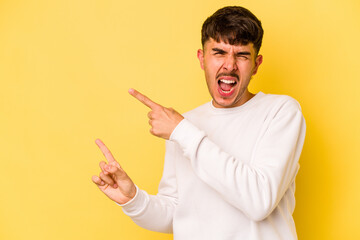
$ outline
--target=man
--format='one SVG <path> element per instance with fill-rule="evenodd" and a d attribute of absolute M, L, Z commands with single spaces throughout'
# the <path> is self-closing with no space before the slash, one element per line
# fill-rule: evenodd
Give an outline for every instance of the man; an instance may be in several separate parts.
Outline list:
<path fill-rule="evenodd" d="M 299 104 L 288 96 L 265 94 L 261 92 L 254 94 L 249 92 L 248 87 L 251 78 L 257 71 L 263 59 L 259 54 L 263 33 L 260 21 L 247 9 L 240 7 L 226 7 L 217 11 L 204 22 L 202 29 L 202 39 L 203 49 L 196 52 L 204 73 L 212 101 L 182 115 L 173 110 L 162 106 L 131 88 L 128 92 L 151 109 L 148 115 L 152 135 L 166 139 L 166 152 L 163 176 L 156 196 L 149 195 L 135 185 L 112 156 L 110 152 L 100 140 L 95 140 L 109 162 L 100 162 L 101 171 L 99 176 L 93 176 L 93 182 L 111 199 L 123 207 L 123 211 L 138 225 L 154 231 L 173 233 L 175 239 L 283 239 L 288 240 L 297 238 L 295 226 L 292 216 L 295 205 L 295 178 L 299 167 L 298 163 L 305 136 L 305 123 Z"/>

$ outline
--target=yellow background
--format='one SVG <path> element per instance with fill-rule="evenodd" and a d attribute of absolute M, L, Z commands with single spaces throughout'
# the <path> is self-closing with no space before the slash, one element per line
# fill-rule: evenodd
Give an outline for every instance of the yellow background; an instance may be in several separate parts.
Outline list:
<path fill-rule="evenodd" d="M 98 162 L 104 158 L 94 143 L 95 138 L 101 138 L 109 147 L 136 184 L 154 195 L 162 173 L 164 141 L 149 135 L 146 115 L 148 110 L 129 95 L 126 90 L 132 86 L 160 103 L 184 113 L 210 100 L 202 73 L 195 52 L 200 46 L 200 29 L 203 21 L 217 9 L 226 5 L 241 5 L 248 8 L 261 19 L 265 32 L 261 52 L 264 56 L 264 63 L 250 85 L 251 91 L 292 95 L 301 103 L 307 123 L 307 133 L 297 183 L 295 218 L 299 239 L 360 239 L 359 221 L 360 209 L 359 177 L 360 171 L 360 115 L 359 110 L 360 90 L 360 4 L 359 0 L 247 1 L 190 0 L 176 1 L 55 0 L 51 1 L 0 0 L 0 189 L 0 240 L 39 239 L 172 239 L 171 235 L 150 232 L 134 225 L 119 207 L 105 197 L 91 181 L 91 176 L 99 173 Z"/>

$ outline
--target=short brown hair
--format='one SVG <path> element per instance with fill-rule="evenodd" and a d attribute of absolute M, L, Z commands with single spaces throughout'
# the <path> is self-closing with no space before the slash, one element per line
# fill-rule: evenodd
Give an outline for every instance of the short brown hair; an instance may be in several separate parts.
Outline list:
<path fill-rule="evenodd" d="M 204 47 L 205 42 L 211 38 L 218 42 L 223 41 L 232 45 L 243 44 L 241 45 L 246 45 L 249 43 L 253 43 L 256 54 L 259 52 L 262 42 L 263 34 L 264 32 L 259 19 L 247 9 L 239 6 L 229 6 L 217 10 L 214 14 L 207 18 L 203 24 L 201 32 L 202 34 L 202 46 Z"/>

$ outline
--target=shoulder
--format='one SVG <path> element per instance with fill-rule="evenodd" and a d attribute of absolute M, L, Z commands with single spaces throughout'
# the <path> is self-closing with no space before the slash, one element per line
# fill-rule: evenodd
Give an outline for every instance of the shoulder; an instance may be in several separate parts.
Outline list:
<path fill-rule="evenodd" d="M 183 116 L 187 118 L 190 118 L 194 116 L 207 114 L 209 111 L 211 107 L 211 105 L 210 107 L 211 102 L 207 102 L 207 103 L 201 105 L 185 113 L 183 113 Z"/>
<path fill-rule="evenodd" d="M 297 111 L 301 112 L 302 110 L 300 105 L 298 101 L 291 97 L 287 95 L 268 94 L 262 93 L 262 97 L 258 100 L 258 105 L 266 108 L 271 109 L 274 111 L 278 111 L 282 112 L 284 111 L 288 111 L 292 112 Z"/>

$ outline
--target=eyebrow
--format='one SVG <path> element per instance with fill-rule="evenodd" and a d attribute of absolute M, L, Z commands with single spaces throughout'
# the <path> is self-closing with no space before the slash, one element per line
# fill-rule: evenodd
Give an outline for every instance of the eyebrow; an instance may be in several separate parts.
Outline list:
<path fill-rule="evenodd" d="M 224 53 L 227 52 L 223 50 L 218 48 L 212 48 L 212 50 L 218 52 Z"/>
<path fill-rule="evenodd" d="M 237 55 L 251 55 L 251 53 L 247 51 L 241 51 L 243 52 L 238 52 Z"/>
<path fill-rule="evenodd" d="M 251 55 L 251 53 L 247 51 L 239 51 L 241 52 L 237 52 L 236 55 Z M 222 53 L 226 53 L 227 52 L 222 49 L 216 48 L 212 48 L 212 50 L 218 52 Z"/>

